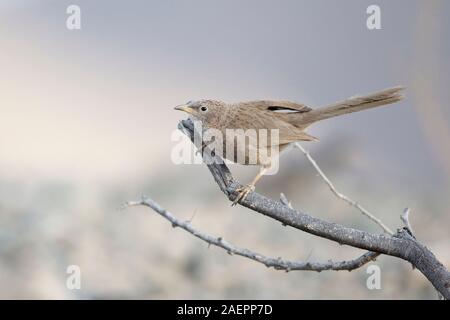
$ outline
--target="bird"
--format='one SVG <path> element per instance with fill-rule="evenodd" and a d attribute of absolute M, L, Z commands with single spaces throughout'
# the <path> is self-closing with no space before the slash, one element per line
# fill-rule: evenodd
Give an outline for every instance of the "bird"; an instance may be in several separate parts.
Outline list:
<path fill-rule="evenodd" d="M 222 134 L 221 149 L 222 157 L 237 163 L 245 165 L 260 165 L 260 171 L 248 185 L 241 187 L 236 190 L 238 194 L 233 201 L 232 206 L 243 200 L 249 193 L 255 190 L 255 185 L 260 179 L 271 167 L 275 156 L 293 143 L 300 141 L 319 141 L 319 139 L 307 133 L 306 129 L 316 122 L 343 115 L 390 104 L 400 101 L 405 97 L 402 93 L 404 86 L 398 86 L 365 95 L 357 95 L 342 101 L 314 109 L 304 104 L 285 100 L 260 100 L 232 103 L 209 99 L 190 101 L 184 104 L 176 106 L 175 110 L 186 112 L 196 121 L 200 121 L 204 131 L 213 129 Z M 244 137 L 244 144 L 241 138 L 249 130 L 262 131 L 267 132 L 275 129 L 278 136 L 274 139 L 268 138 L 262 139 L 260 135 Z M 239 133 L 232 136 L 228 135 L 230 131 Z M 275 146 L 278 152 L 272 152 Z"/>

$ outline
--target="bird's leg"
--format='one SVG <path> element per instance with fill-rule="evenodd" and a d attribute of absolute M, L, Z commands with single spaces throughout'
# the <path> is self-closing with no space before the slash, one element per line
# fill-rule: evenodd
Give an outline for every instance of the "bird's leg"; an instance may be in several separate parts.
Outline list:
<path fill-rule="evenodd" d="M 232 206 L 236 205 L 238 202 L 244 200 L 249 193 L 255 189 L 255 185 L 259 180 L 265 173 L 269 168 L 267 167 L 261 167 L 260 171 L 252 181 L 251 183 L 243 187 L 237 188 L 235 191 L 239 193 L 236 197 L 232 204 Z"/>

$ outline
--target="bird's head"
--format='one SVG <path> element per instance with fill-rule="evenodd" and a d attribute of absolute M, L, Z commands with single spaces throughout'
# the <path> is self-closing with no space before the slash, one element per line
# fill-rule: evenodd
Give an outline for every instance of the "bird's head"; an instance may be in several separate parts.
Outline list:
<path fill-rule="evenodd" d="M 211 124 L 217 122 L 220 116 L 224 112 L 225 104 L 224 102 L 213 100 L 200 100 L 198 101 L 190 101 L 186 104 L 175 107 L 175 110 L 183 111 L 191 115 L 198 120 L 202 121 L 202 122 Z"/>

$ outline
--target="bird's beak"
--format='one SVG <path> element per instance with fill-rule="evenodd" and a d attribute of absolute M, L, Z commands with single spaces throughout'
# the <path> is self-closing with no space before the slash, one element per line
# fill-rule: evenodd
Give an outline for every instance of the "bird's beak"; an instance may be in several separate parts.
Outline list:
<path fill-rule="evenodd" d="M 188 105 L 179 105 L 174 108 L 175 110 L 184 111 L 184 112 L 192 114 L 193 113 L 193 109 L 192 108 L 187 106 Z"/>

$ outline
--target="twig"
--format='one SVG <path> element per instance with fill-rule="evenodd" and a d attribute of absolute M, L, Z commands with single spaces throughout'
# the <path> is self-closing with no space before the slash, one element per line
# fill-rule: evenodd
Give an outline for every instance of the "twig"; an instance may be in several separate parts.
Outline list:
<path fill-rule="evenodd" d="M 316 162 L 312 157 L 307 150 L 302 147 L 299 143 L 295 143 L 294 146 L 301 150 L 302 152 L 308 160 L 314 167 L 319 174 L 322 179 L 323 179 L 335 196 L 351 205 L 352 206 L 358 209 L 361 213 L 381 227 L 385 233 L 393 235 L 393 232 L 379 219 L 372 214 L 366 209 L 357 202 L 351 199 L 345 195 L 341 193 L 335 188 L 333 184 L 323 172 Z"/>
<path fill-rule="evenodd" d="M 401 219 L 405 227 L 408 229 L 412 236 L 413 236 L 413 230 L 410 223 L 409 218 L 410 210 L 409 208 L 405 208 L 403 212 L 400 216 Z"/>
<path fill-rule="evenodd" d="M 248 249 L 238 247 L 226 241 L 222 238 L 206 234 L 193 227 L 189 221 L 182 221 L 176 217 L 150 198 L 144 197 L 139 201 L 128 202 L 125 206 L 146 206 L 152 209 L 170 222 L 173 227 L 179 227 L 209 244 L 208 246 L 213 245 L 221 248 L 225 250 L 230 254 L 234 254 L 245 257 L 263 264 L 267 267 L 272 267 L 277 270 L 283 270 L 287 272 L 296 270 L 311 271 L 315 271 L 319 272 L 329 270 L 339 271 L 344 270 L 351 271 L 360 267 L 367 263 L 376 259 L 381 254 L 373 252 L 368 252 L 353 260 L 334 262 L 330 260 L 326 262 L 305 262 L 285 260 L 281 258 L 272 258 L 255 252 Z"/>

